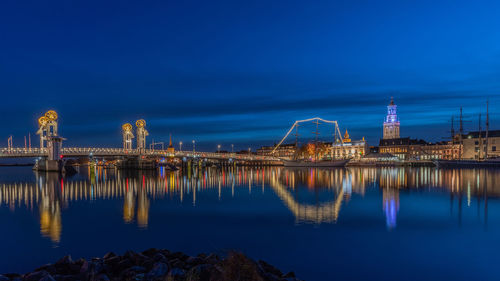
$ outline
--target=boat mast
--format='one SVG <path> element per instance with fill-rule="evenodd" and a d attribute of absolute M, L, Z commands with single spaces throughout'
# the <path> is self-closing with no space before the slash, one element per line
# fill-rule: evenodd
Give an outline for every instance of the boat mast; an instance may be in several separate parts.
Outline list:
<path fill-rule="evenodd" d="M 319 131 L 318 133 L 319 127 L 319 120 L 317 120 L 314 122 L 316 125 L 316 131 L 313 133 L 316 135 L 315 140 L 314 150 L 315 156 L 315 161 L 319 160 L 318 159 L 318 154 L 317 149 L 318 143 L 318 139 Z"/>
<path fill-rule="evenodd" d="M 485 143 L 485 147 L 486 145 L 484 157 L 486 160 L 488 157 L 488 144 L 489 126 L 489 101 L 487 101 L 486 104 L 487 108 L 486 117 L 486 126 Z"/>
<path fill-rule="evenodd" d="M 451 121 L 451 140 L 453 144 L 455 136 L 454 123 L 454 117 L 452 114 Z"/>
<path fill-rule="evenodd" d="M 460 144 L 459 151 L 459 160 L 462 160 L 463 138 L 463 120 L 462 111 L 462 107 L 460 107 L 460 116 L 459 131 L 460 135 L 459 136 L 459 146 Z"/>
<path fill-rule="evenodd" d="M 298 130 L 299 125 L 298 123 L 295 127 L 296 130 L 295 135 L 295 144 L 297 150 L 298 148 L 298 139 L 299 135 Z"/>
<path fill-rule="evenodd" d="M 481 160 L 481 151 L 483 146 L 482 143 L 482 139 L 481 122 L 481 114 L 479 114 L 478 126 L 479 134 L 478 139 L 479 137 L 479 145 L 478 160 Z"/>

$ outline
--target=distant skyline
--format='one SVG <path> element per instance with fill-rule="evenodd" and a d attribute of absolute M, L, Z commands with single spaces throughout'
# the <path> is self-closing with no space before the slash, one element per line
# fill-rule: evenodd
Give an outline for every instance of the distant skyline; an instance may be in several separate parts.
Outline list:
<path fill-rule="evenodd" d="M 499 129 L 500 90 L 500 3 L 485 1 L 480 4 L 469 1 L 262 1 L 241 2 L 237 1 L 163 1 L 144 3 L 116 1 L 84 1 L 80 2 L 54 1 L 49 3 L 7 1 L 0 11 L 0 30 L 2 37 L 0 48 L 0 90 L 3 121 L 0 132 L 0 147 L 7 146 L 7 138 L 13 134 L 16 147 L 24 144 L 24 136 L 30 132 L 35 147 L 36 119 L 50 108 L 56 110 L 60 117 L 60 131 L 68 146 L 121 146 L 120 125 L 142 118 L 146 120 L 151 139 L 167 142 L 171 132 L 175 145 L 183 140 L 185 150 L 190 148 L 192 139 L 196 140 L 197 148 L 214 151 L 219 143 L 224 150 L 253 148 L 278 142 L 295 120 L 316 117 L 339 121 L 341 131 L 348 129 L 353 141 L 365 137 L 371 145 L 378 145 L 387 106 L 392 95 L 397 105 L 402 135 L 437 142 L 449 136 L 451 114 L 458 117 L 460 105 L 464 108 L 465 130 L 477 130 L 477 115 L 485 112 L 486 99 L 490 101 L 491 129 Z"/>

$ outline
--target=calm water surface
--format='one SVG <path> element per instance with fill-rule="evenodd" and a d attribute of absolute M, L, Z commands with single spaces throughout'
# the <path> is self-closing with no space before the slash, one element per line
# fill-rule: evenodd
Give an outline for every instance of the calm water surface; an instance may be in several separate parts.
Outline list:
<path fill-rule="evenodd" d="M 209 170 L 188 174 L 166 171 L 125 173 L 121 171 L 84 168 L 77 175 L 62 178 L 54 174 L 37 174 L 25 167 L 0 167 L 0 272 L 25 272 L 70 253 L 74 258 L 101 256 L 110 251 L 121 253 L 128 249 L 140 251 L 152 247 L 163 248 L 195 254 L 202 252 L 224 252 L 230 249 L 239 249 L 255 259 L 263 259 L 286 271 L 294 271 L 304 280 L 355 280 L 364 278 L 374 280 L 497 280 L 500 255 L 500 172 L 492 170 L 439 170 L 432 168 L 359 168 L 331 169 L 239 168 L 227 170 Z"/>

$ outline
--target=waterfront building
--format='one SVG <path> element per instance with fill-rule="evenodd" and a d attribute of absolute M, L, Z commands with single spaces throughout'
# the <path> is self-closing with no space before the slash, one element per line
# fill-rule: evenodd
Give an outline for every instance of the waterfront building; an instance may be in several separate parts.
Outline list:
<path fill-rule="evenodd" d="M 371 165 L 380 166 L 390 165 L 399 161 L 399 158 L 395 156 L 392 154 L 387 153 L 383 154 L 371 152 L 369 153 L 368 153 L 357 162 L 357 164 L 362 165 L 366 165 L 373 166 Z"/>
<path fill-rule="evenodd" d="M 411 139 L 408 137 L 403 138 L 381 139 L 379 145 L 379 153 L 384 154 L 388 153 L 393 155 L 397 157 L 401 160 L 410 160 L 415 153 L 413 151 L 420 151 L 419 147 L 428 144 L 423 140 Z"/>
<path fill-rule="evenodd" d="M 380 140 L 380 153 L 387 153 L 395 155 L 401 160 L 419 161 L 420 160 L 450 160 L 459 159 L 460 155 L 460 144 L 455 142 L 447 142 L 429 143 L 423 140 L 412 139 L 408 138 L 404 138 L 385 140 Z"/>
<path fill-rule="evenodd" d="M 383 127 L 383 139 L 395 139 L 400 138 L 400 123 L 397 114 L 397 106 L 394 102 L 393 98 L 391 96 L 391 100 L 390 103 L 387 107 L 387 115 L 384 122 Z"/>
<path fill-rule="evenodd" d="M 420 139 L 412 139 L 408 137 L 400 138 L 400 123 L 397 114 L 397 107 L 394 103 L 393 98 L 387 108 L 387 114 L 383 126 L 383 137 L 380 141 L 379 145 L 378 152 L 382 154 L 391 154 L 395 156 L 400 160 L 414 161 L 427 160 L 448 160 L 459 159 L 460 155 L 460 144 L 455 141 L 446 142 L 430 143 Z"/>
<path fill-rule="evenodd" d="M 450 141 L 442 141 L 444 142 L 430 143 L 411 145 L 410 148 L 411 153 L 410 158 L 412 160 L 454 160 L 459 159 L 460 155 L 460 144 L 456 142 Z"/>
<path fill-rule="evenodd" d="M 263 146 L 257 149 L 257 155 L 266 156 L 273 156 L 292 159 L 295 154 L 297 150 L 297 148 L 295 144 L 281 144 L 277 149 L 273 155 L 272 151 L 274 150 L 275 146 Z"/>
<path fill-rule="evenodd" d="M 484 159 L 487 151 L 487 158 L 493 158 L 500 157 L 500 130 L 493 130 L 488 132 L 487 149 L 486 148 L 486 131 L 481 132 L 475 131 L 462 136 L 463 148 L 463 152 L 462 159 Z"/>
<path fill-rule="evenodd" d="M 363 157 L 367 153 L 368 149 L 367 143 L 363 136 L 362 140 L 354 141 L 351 140 L 347 130 L 346 130 L 345 134 L 343 138 L 343 142 L 338 141 L 330 145 L 330 155 L 335 159 L 359 159 Z"/>

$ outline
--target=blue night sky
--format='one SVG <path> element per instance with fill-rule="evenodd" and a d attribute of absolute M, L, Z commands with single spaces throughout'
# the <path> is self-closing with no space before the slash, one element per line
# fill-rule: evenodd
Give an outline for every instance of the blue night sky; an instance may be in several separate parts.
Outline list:
<path fill-rule="evenodd" d="M 317 116 L 339 121 L 342 130 L 348 129 L 353 139 L 367 138 L 373 146 L 381 136 L 383 120 L 391 95 L 398 105 L 402 135 L 436 141 L 448 136 L 451 114 L 458 115 L 461 105 L 467 120 L 466 129 L 477 129 L 477 114 L 485 111 L 485 102 L 489 98 L 492 128 L 499 128 L 500 50 L 500 4 L 493 2 L 463 1 L 287 1 L 96 1 L 4 1 L 0 10 L 0 83 L 2 122 L 0 133 L 0 147 L 7 146 L 7 136 L 13 135 L 15 145 L 24 145 L 23 136 L 36 131 L 36 119 L 48 109 L 55 109 L 60 115 L 61 134 L 67 138 L 66 146 L 121 146 L 120 124 L 143 118 L 147 120 L 151 138 L 167 141 L 171 132 L 175 142 L 182 141 L 187 145 L 195 138 L 198 147 L 213 151 L 219 143 L 229 150 L 232 142 L 237 150 L 272 144 L 280 139 L 295 120 Z M 311 130 L 304 128 L 305 138 Z"/>

